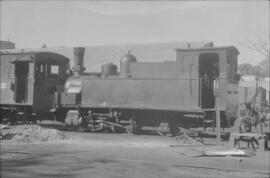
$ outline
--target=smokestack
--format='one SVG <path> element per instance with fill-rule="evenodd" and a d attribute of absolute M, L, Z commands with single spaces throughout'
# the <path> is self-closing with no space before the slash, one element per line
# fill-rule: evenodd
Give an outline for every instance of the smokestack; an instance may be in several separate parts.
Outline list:
<path fill-rule="evenodd" d="M 73 48 L 74 60 L 74 67 L 72 69 L 74 73 L 75 76 L 78 76 L 85 70 L 83 62 L 84 62 L 83 59 L 84 61 L 84 56 L 85 48 L 83 47 L 75 47 Z"/>

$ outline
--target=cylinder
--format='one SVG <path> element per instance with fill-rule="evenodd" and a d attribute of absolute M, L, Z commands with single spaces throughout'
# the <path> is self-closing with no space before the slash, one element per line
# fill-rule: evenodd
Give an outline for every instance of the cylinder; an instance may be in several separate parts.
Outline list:
<path fill-rule="evenodd" d="M 83 47 L 74 47 L 73 50 L 74 60 L 74 64 L 73 71 L 75 75 L 79 75 L 82 74 L 83 70 L 84 72 L 84 56 L 85 48 Z"/>

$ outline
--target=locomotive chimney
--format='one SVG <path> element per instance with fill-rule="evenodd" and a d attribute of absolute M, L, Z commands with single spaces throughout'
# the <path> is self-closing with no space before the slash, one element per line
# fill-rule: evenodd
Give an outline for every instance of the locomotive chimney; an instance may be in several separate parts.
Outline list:
<path fill-rule="evenodd" d="M 74 67 L 72 68 L 72 72 L 73 71 L 75 76 L 80 76 L 85 69 L 84 66 L 83 61 L 84 63 L 83 59 L 84 61 L 84 56 L 85 48 L 83 47 L 75 47 L 73 48 L 74 60 Z"/>

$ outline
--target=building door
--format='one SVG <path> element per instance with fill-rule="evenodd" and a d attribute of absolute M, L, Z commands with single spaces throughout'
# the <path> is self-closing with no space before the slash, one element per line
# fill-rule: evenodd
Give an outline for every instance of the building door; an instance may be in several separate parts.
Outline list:
<path fill-rule="evenodd" d="M 204 109 L 213 109 L 215 106 L 215 99 L 213 87 L 213 82 L 218 76 L 219 78 L 219 58 L 217 53 L 204 53 L 199 56 L 199 75 L 201 83 L 200 94 L 201 92 L 200 100 L 201 98 L 201 108 Z"/>

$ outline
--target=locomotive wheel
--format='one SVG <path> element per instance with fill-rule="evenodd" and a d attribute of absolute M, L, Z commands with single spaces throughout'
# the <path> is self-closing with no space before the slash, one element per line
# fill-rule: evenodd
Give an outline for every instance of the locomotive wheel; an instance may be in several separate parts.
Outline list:
<path fill-rule="evenodd" d="M 140 129 L 140 128 L 136 121 L 132 119 L 131 120 L 130 122 L 132 123 L 126 127 L 126 129 L 127 133 L 132 134 L 138 134 Z"/>
<path fill-rule="evenodd" d="M 85 132 L 87 129 L 87 122 L 85 118 L 81 117 L 79 118 L 79 122 L 78 131 L 81 132 Z"/>
<path fill-rule="evenodd" d="M 110 129 L 112 133 L 122 133 L 126 130 L 125 129 L 120 127 L 114 126 L 115 127 L 111 127 Z"/>
<path fill-rule="evenodd" d="M 136 129 L 137 126 L 133 124 L 132 124 L 126 127 L 126 129 L 127 133 L 130 134 L 136 134 L 137 132 L 137 127 Z"/>
<path fill-rule="evenodd" d="M 102 133 L 113 133 L 114 132 L 112 128 L 106 127 L 105 126 L 102 130 Z"/>
<path fill-rule="evenodd" d="M 114 127 L 114 133 L 125 133 L 125 131 L 126 129 L 118 127 Z"/>
<path fill-rule="evenodd" d="M 165 121 L 166 122 L 161 122 L 159 127 L 157 129 L 157 133 L 161 136 L 171 136 L 171 130 L 169 126 L 169 123 Z"/>
<path fill-rule="evenodd" d="M 81 126 L 78 127 L 78 132 L 84 132 L 86 130 Z"/>
<path fill-rule="evenodd" d="M 179 127 L 178 129 L 178 124 L 175 120 L 171 120 L 169 125 L 171 134 L 172 138 L 173 137 L 177 135 L 178 135 L 178 134 L 180 131 Z"/>
<path fill-rule="evenodd" d="M 158 135 L 163 136 L 169 136 L 167 137 L 171 136 L 171 133 L 169 132 L 165 132 L 158 130 L 157 131 Z"/>

